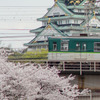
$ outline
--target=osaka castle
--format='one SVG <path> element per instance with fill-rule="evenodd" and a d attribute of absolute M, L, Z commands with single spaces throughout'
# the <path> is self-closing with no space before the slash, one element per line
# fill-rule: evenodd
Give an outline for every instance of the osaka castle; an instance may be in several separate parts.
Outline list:
<path fill-rule="evenodd" d="M 100 5 L 99 0 L 54 0 L 54 5 L 52 7 L 47 9 L 47 13 L 42 17 L 37 19 L 37 20 L 42 22 L 42 26 L 36 29 L 30 30 L 31 33 L 35 33 L 35 38 L 32 38 L 34 39 L 29 41 L 31 42 L 23 44 L 28 47 L 28 50 L 35 50 L 43 48 L 48 49 L 48 37 L 54 36 L 58 37 L 56 36 L 96 36 L 100 35 Z"/>

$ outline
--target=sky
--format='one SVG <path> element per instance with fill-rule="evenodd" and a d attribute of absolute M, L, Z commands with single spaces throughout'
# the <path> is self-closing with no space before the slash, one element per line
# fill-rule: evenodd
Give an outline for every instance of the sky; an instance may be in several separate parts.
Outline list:
<path fill-rule="evenodd" d="M 1 26 L 0 24 L 1 27 L 0 28 L 11 28 L 9 27 L 14 28 L 32 28 L 30 27 L 34 28 L 39 26 L 38 25 L 42 23 L 39 23 L 36 21 L 36 19 L 41 17 L 47 12 L 47 8 L 51 7 L 53 5 L 54 1 L 55 0 L 41 0 L 43 1 L 39 0 L 0 0 L 0 9 L 1 7 L 0 12 L 1 10 L 0 15 L 2 16 L 1 20 L 2 19 L 6 20 L 5 19 L 7 20 L 4 22 L 3 21 Z M 13 22 L 9 22 L 9 26 L 8 23 L 6 23 L 8 20 L 10 15 L 14 14 L 16 17 L 17 13 L 19 15 L 18 18 L 21 14 L 20 11 L 21 11 L 27 16 L 28 16 L 30 11 L 31 15 L 30 17 L 34 19 L 32 20 L 36 22 L 32 22 L 37 24 L 32 24 L 31 20 L 29 25 L 28 23 L 25 27 L 25 23 L 20 23 L 20 25 L 18 21 L 17 20 L 16 22 L 16 26 L 14 22 L 15 22 L 14 20 Z M 24 6 L 26 7 L 25 10 L 24 8 L 19 9 L 21 8 L 19 8 L 18 10 L 18 6 L 22 7 L 23 6 Z M 8 14 L 9 12 L 9 16 L 4 16 L 6 15 L 4 13 Z M 27 9 L 29 10 L 27 11 L 26 9 Z M 27 6 L 29 7 L 27 7 L 25 6 Z M 24 9 L 24 10 L 24 11 L 22 10 Z"/>
<path fill-rule="evenodd" d="M 0 0 L 0 6 L 51 6 L 54 2 L 54 0 Z"/>
<path fill-rule="evenodd" d="M 24 47 L 23 45 L 24 43 L 28 43 L 30 41 L 34 38 L 34 34 L 30 33 L 30 30 L 33 29 L 40 27 L 42 24 L 42 23 L 37 21 L 36 19 L 41 17 L 47 12 L 47 8 L 51 7 L 52 5 L 53 7 L 54 1 L 55 0 L 41 0 L 43 1 L 39 0 L 0 0 L 0 47 L 7 47 L 16 48 L 14 49 L 18 48 L 22 48 Z"/>

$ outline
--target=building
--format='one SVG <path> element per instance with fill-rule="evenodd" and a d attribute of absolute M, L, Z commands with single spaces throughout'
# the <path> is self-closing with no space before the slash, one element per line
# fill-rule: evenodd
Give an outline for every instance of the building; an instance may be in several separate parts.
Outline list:
<path fill-rule="evenodd" d="M 95 1 L 96 0 L 54 0 L 54 5 L 50 8 L 48 8 L 48 10 L 46 14 L 41 18 L 38 18 L 37 20 L 42 22 L 42 26 L 36 29 L 34 29 L 29 32 L 34 33 L 35 33 L 35 38 L 28 43 L 27 43 L 23 45 L 28 46 L 28 50 L 33 50 L 44 48 L 48 49 L 48 37 L 55 36 L 83 36 L 98 35 L 100 31 L 100 13 L 99 0 Z"/>

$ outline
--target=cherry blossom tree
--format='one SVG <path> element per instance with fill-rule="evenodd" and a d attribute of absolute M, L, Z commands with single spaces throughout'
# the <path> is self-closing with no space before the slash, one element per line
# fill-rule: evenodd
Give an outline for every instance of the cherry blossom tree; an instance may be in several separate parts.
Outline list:
<path fill-rule="evenodd" d="M 55 67 L 50 68 L 46 66 L 42 66 L 38 64 L 28 63 L 23 64 L 19 63 L 15 64 L 7 61 L 7 57 L 8 53 L 5 50 L 1 49 L 0 50 L 0 100 L 73 100 L 76 98 L 80 95 L 85 93 L 85 94 L 87 93 L 87 89 L 81 92 L 80 93 L 77 85 L 71 85 L 70 82 L 75 78 L 71 75 L 70 74 L 68 78 L 58 76 L 59 72 Z"/>

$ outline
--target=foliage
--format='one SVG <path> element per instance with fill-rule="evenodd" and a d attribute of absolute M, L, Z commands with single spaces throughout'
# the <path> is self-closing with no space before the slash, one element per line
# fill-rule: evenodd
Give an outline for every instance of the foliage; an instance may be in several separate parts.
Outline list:
<path fill-rule="evenodd" d="M 46 59 L 48 54 L 48 50 L 42 49 L 40 50 L 32 51 L 28 51 L 22 54 L 20 53 L 15 52 L 14 54 L 9 56 L 8 59 Z"/>
<path fill-rule="evenodd" d="M 21 64 L 19 63 L 15 65 L 14 63 L 9 62 L 5 61 L 7 60 L 7 55 L 8 55 L 5 51 L 1 50 L 0 51 L 0 100 L 73 100 L 78 96 L 83 93 L 85 93 L 88 91 L 86 90 L 79 92 L 78 87 L 77 85 L 71 85 L 70 82 L 71 81 L 75 78 L 70 75 L 68 78 L 62 77 L 61 78 L 58 74 L 59 72 L 55 67 L 49 68 L 46 66 L 41 67 L 38 63 L 38 65 L 34 64 L 27 63 L 25 64 Z"/>
<path fill-rule="evenodd" d="M 46 58 L 48 53 L 48 51 L 44 49 L 40 49 L 42 50 L 30 51 L 29 51 L 23 54 L 23 58 Z"/>

